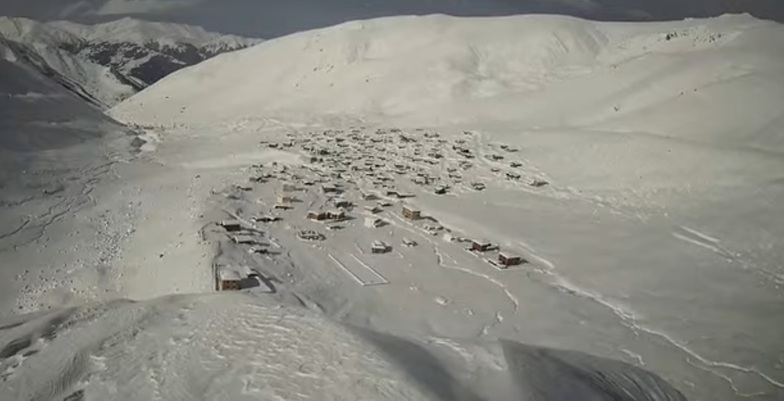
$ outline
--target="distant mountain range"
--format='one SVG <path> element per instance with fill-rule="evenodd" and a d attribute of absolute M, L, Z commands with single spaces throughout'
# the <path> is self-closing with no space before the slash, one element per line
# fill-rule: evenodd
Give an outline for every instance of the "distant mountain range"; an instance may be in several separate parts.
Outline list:
<path fill-rule="evenodd" d="M 0 58 L 33 69 L 82 98 L 102 108 L 110 107 L 174 72 L 182 68 L 193 65 L 219 54 L 247 47 L 260 42 L 260 40 L 208 32 L 199 27 L 169 23 L 149 22 L 126 18 L 107 23 L 94 25 L 83 25 L 64 21 L 40 22 L 24 18 L 0 17 Z"/>
<path fill-rule="evenodd" d="M 749 13 L 759 18 L 784 21 L 784 1 L 778 0 L 426 0 L 156 0 L 2 0 L 0 4 L 0 15 L 22 16 L 40 20 L 65 19 L 82 23 L 102 22 L 128 16 L 149 20 L 182 23 L 201 26 L 208 30 L 257 37 L 271 38 L 300 31 L 329 26 L 352 20 L 401 15 L 445 14 L 459 16 L 495 16 L 537 13 L 567 15 L 596 20 L 618 20 L 631 21 L 654 20 L 676 20 L 716 16 L 728 13 Z"/>

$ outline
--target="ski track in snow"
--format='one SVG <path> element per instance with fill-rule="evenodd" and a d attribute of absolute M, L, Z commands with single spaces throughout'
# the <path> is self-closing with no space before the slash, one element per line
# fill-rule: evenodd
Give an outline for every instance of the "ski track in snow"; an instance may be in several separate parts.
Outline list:
<path fill-rule="evenodd" d="M 704 248 L 714 252 L 719 255 L 731 261 L 735 260 L 737 255 L 735 255 L 719 245 L 720 241 L 717 239 L 685 226 L 681 226 L 679 227 L 682 232 L 673 232 L 673 236 L 678 239 Z"/>
<path fill-rule="evenodd" d="M 565 278 L 553 272 L 548 273 L 556 279 L 553 285 L 579 297 L 590 300 L 608 308 L 620 319 L 623 324 L 633 331 L 646 333 L 664 340 L 669 344 L 700 363 L 699 367 L 726 381 L 738 396 L 752 396 L 740 392 L 731 377 L 715 370 L 715 368 L 723 368 L 756 376 L 775 387 L 784 389 L 784 383 L 773 378 L 754 367 L 743 366 L 727 362 L 713 360 L 698 353 L 670 335 L 656 328 L 640 323 L 637 318 L 635 313 L 622 306 L 615 304 L 601 296 L 572 284 Z"/>
<path fill-rule="evenodd" d="M 743 270 L 753 272 L 766 280 L 779 285 L 784 285 L 784 274 L 773 272 L 745 259 L 742 254 L 735 253 L 720 245 L 721 241 L 718 239 L 696 230 L 685 226 L 678 226 L 680 232 L 676 230 L 672 233 L 673 237 L 685 242 L 708 250 L 725 259 L 731 263 L 739 265 Z"/>

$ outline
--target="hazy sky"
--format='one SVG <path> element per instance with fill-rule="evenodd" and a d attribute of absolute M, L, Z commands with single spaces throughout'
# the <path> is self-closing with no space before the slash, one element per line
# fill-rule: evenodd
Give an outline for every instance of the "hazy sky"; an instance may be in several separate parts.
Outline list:
<path fill-rule="evenodd" d="M 269 38 L 297 31 L 331 25 L 348 20 L 392 15 L 440 13 L 469 16 L 474 15 L 504 15 L 524 13 L 557 13 L 604 20 L 655 20 L 713 16 L 728 12 L 748 12 L 762 18 L 784 21 L 784 0 L 0 0 L 0 15 L 27 16 L 38 19 L 68 19 L 86 21 L 108 20 L 127 15 L 148 19 L 182 22 L 200 25 L 210 30 Z"/>

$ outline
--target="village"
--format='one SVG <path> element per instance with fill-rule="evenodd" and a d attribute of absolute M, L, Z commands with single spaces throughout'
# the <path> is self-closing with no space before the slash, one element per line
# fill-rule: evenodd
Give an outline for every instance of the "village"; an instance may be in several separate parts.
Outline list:
<path fill-rule="evenodd" d="M 326 261 L 361 286 L 383 285 L 390 282 L 378 266 L 400 264 L 400 259 L 416 259 L 415 252 L 422 241 L 440 240 L 460 248 L 479 262 L 502 271 L 522 266 L 529 262 L 521 251 L 468 233 L 457 232 L 437 218 L 437 210 L 422 210 L 417 203 L 417 196 L 428 193 L 448 202 L 450 193 L 467 191 L 484 191 L 494 181 L 534 191 L 541 190 L 549 184 L 544 178 L 528 173 L 514 157 L 518 149 L 501 143 L 485 152 L 476 149 L 472 132 L 465 132 L 452 139 L 444 139 L 439 133 L 423 130 L 408 132 L 393 128 L 370 131 L 358 127 L 347 130 L 326 130 L 319 133 L 300 134 L 288 133 L 285 137 L 266 140 L 259 145 L 270 150 L 300 154 L 303 163 L 295 165 L 274 162 L 252 166 L 249 181 L 230 187 L 223 196 L 235 201 L 236 210 L 226 210 L 226 218 L 215 222 L 224 247 L 240 248 L 239 254 L 252 255 L 241 260 L 216 261 L 214 268 L 216 291 L 262 287 L 274 291 L 274 285 L 257 266 L 269 262 L 285 248 L 299 247 L 319 252 L 313 259 Z"/>

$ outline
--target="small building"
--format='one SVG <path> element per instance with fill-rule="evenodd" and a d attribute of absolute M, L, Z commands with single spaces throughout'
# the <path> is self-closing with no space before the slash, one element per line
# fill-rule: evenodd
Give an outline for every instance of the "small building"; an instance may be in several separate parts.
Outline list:
<path fill-rule="evenodd" d="M 238 244 L 255 245 L 260 245 L 261 243 L 258 237 L 253 235 L 247 234 L 237 234 L 239 235 L 234 235 L 231 239 L 234 243 Z"/>
<path fill-rule="evenodd" d="M 301 230 L 297 232 L 297 237 L 302 240 L 309 241 L 319 241 L 324 239 L 323 235 L 313 230 Z"/>
<path fill-rule="evenodd" d="M 277 203 L 281 204 L 285 204 L 292 203 L 297 201 L 296 197 L 289 195 L 278 195 L 277 199 Z"/>
<path fill-rule="evenodd" d="M 255 217 L 253 220 L 257 222 L 269 223 L 279 221 L 282 219 L 278 216 L 270 215 L 261 215 L 263 216 Z"/>
<path fill-rule="evenodd" d="M 225 266 L 218 266 L 216 269 L 216 289 L 219 291 L 234 291 L 243 289 L 243 280 L 247 278 L 252 272 L 247 267 Z"/>
<path fill-rule="evenodd" d="M 327 219 L 334 221 L 343 221 L 347 219 L 346 212 L 343 210 L 333 210 L 331 211 L 327 211 L 326 213 Z"/>
<path fill-rule="evenodd" d="M 323 211 L 309 211 L 307 214 L 307 218 L 310 220 L 318 221 L 322 221 L 327 219 L 327 213 Z"/>
<path fill-rule="evenodd" d="M 241 289 L 241 282 L 242 278 L 238 272 L 232 269 L 220 268 L 217 272 L 217 286 L 219 291 L 235 291 Z"/>
<path fill-rule="evenodd" d="M 348 200 L 341 198 L 335 198 L 333 202 L 334 207 L 339 208 L 348 208 L 352 206 L 352 202 Z"/>
<path fill-rule="evenodd" d="M 288 183 L 284 183 L 282 187 L 282 191 L 285 192 L 294 192 L 298 190 L 297 186 L 294 184 Z"/>
<path fill-rule="evenodd" d="M 384 210 L 379 206 L 377 205 L 373 206 L 367 205 L 369 206 L 365 206 L 365 210 L 366 210 L 371 213 L 375 214 L 379 213 Z"/>
<path fill-rule="evenodd" d="M 224 220 L 219 223 L 219 225 L 229 232 L 233 232 L 240 231 L 242 228 L 242 223 L 238 220 Z"/>
<path fill-rule="evenodd" d="M 497 246 L 495 246 L 491 243 L 487 241 L 481 240 L 473 240 L 471 244 L 470 250 L 476 252 L 485 252 L 497 249 Z"/>
<path fill-rule="evenodd" d="M 411 220 L 417 220 L 421 218 L 421 211 L 404 205 L 402 208 L 402 214 L 404 218 Z"/>
<path fill-rule="evenodd" d="M 378 240 L 376 240 L 371 243 L 371 252 L 375 254 L 379 254 L 386 253 L 391 251 L 391 246 L 382 241 Z"/>
<path fill-rule="evenodd" d="M 329 184 L 325 184 L 321 186 L 321 188 L 323 193 L 339 193 L 341 189 L 334 185 Z"/>
<path fill-rule="evenodd" d="M 531 183 L 530 185 L 533 187 L 541 187 L 545 186 L 549 184 L 547 181 L 539 179 L 534 179 Z"/>
<path fill-rule="evenodd" d="M 364 222 L 364 226 L 368 228 L 378 228 L 387 225 L 388 223 L 384 220 L 380 218 L 372 217 L 366 217 Z"/>
<path fill-rule="evenodd" d="M 522 257 L 516 255 L 512 255 L 502 252 L 498 256 L 498 264 L 503 267 L 515 266 L 523 263 Z"/>

